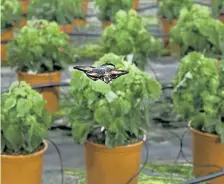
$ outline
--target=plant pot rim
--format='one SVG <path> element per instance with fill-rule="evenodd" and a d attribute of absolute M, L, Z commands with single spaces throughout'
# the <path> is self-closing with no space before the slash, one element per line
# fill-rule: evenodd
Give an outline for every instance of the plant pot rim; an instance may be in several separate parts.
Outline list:
<path fill-rule="evenodd" d="M 194 133 L 199 134 L 197 135 L 202 136 L 212 139 L 219 139 L 219 136 L 214 134 L 207 133 L 200 131 L 196 129 L 191 126 L 191 120 L 188 124 L 189 129 Z"/>
<path fill-rule="evenodd" d="M 127 148 L 131 148 L 142 145 L 143 144 L 143 140 L 141 140 L 137 142 L 136 143 L 130 144 L 123 146 L 117 146 L 113 148 L 108 148 L 106 145 L 102 144 L 98 144 L 91 141 L 87 141 L 83 144 L 86 144 L 91 145 L 95 147 L 103 149 L 102 148 L 106 149 L 104 148 L 108 149 L 113 150 L 111 149 L 115 150 L 119 150 Z"/>
<path fill-rule="evenodd" d="M 11 155 L 1 154 L 1 158 L 13 159 L 17 159 L 30 158 L 36 157 L 45 153 L 48 148 L 48 144 L 46 140 L 43 140 L 44 146 L 44 148 L 37 152 L 31 154 L 21 155 Z"/>
<path fill-rule="evenodd" d="M 18 74 L 21 75 L 37 76 L 44 76 L 53 75 L 57 75 L 57 74 L 62 72 L 62 70 L 58 70 L 60 71 L 49 72 L 41 73 L 34 74 L 30 74 L 27 72 L 23 72 L 19 71 Z"/>

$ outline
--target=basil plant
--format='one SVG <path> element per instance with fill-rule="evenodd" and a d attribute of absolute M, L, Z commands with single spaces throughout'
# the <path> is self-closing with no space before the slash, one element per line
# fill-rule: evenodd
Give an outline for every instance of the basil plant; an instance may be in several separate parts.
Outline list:
<path fill-rule="evenodd" d="M 114 64 L 119 69 L 128 70 L 129 73 L 114 80 L 111 84 L 107 84 L 102 81 L 94 81 L 89 78 L 83 73 L 79 71 L 74 71 L 69 89 L 69 101 L 65 104 L 70 107 L 67 110 L 72 128 L 72 132 L 74 140 L 81 144 L 87 141 L 91 141 L 98 144 L 102 144 L 112 148 L 118 146 L 130 144 L 142 140 L 145 133 L 149 128 L 149 109 L 152 102 L 160 97 L 161 93 L 161 86 L 155 79 L 150 77 L 145 73 L 139 70 L 136 66 L 125 61 L 122 56 L 118 56 L 112 53 L 110 53 L 105 55 L 95 62 L 93 66 L 99 66 L 106 63 Z"/>
<path fill-rule="evenodd" d="M 203 54 L 196 52 L 192 52 L 185 56 L 182 60 L 179 66 L 177 74 L 175 78 L 174 87 L 174 104 L 176 111 L 182 115 L 185 119 L 191 120 L 191 126 L 196 129 L 203 132 L 219 135 L 223 143 L 224 141 L 224 60 L 219 60 L 205 57 Z"/>
<path fill-rule="evenodd" d="M 7 45 L 7 53 L 9 60 L 10 64 L 14 67 L 16 67 L 19 72 L 31 72 L 36 74 L 39 73 L 48 73 L 57 71 L 61 70 L 67 66 L 67 64 L 72 62 L 74 58 L 69 41 L 69 36 L 60 30 L 59 26 L 54 22 L 49 22 L 45 20 L 31 20 L 33 21 L 28 21 L 27 25 L 23 27 L 13 39 Z"/>
<path fill-rule="evenodd" d="M 1 0 L 1 33 L 3 33 L 5 29 L 13 27 L 16 24 L 22 19 L 22 9 L 21 4 L 19 0 Z"/>
<path fill-rule="evenodd" d="M 149 56 L 154 56 L 158 55 L 161 48 L 161 42 L 157 39 L 150 35 L 141 17 L 136 14 L 138 13 L 134 10 L 130 10 L 127 12 L 120 10 L 116 15 L 115 19 L 115 23 L 104 30 L 102 37 L 102 44 L 105 53 L 111 52 L 118 55 L 125 55 L 123 56 L 133 55 L 134 57 L 131 61 L 138 66 L 141 70 L 145 70 L 146 63 Z"/>
<path fill-rule="evenodd" d="M 46 136 L 51 123 L 51 117 L 49 113 L 44 109 L 45 102 L 41 94 L 31 88 L 26 82 L 22 81 L 21 82 L 15 81 L 10 87 L 8 92 L 1 95 L 1 154 L 13 155 L 17 155 L 30 154 L 40 150 L 43 146 L 43 141 Z"/>
<path fill-rule="evenodd" d="M 224 56 L 224 36 L 223 32 L 224 28 L 224 24 L 220 21 L 212 18 L 211 13 L 208 7 L 200 5 L 194 4 L 190 10 L 184 9 L 182 10 L 181 15 L 178 22 L 176 26 L 171 29 L 170 36 L 171 42 L 176 44 L 180 46 L 181 56 L 187 55 L 190 52 L 195 51 L 200 52 L 207 56 L 216 58 Z"/>
<path fill-rule="evenodd" d="M 28 8 L 28 19 L 44 19 L 48 21 L 54 21 L 61 25 L 70 24 L 72 23 L 75 18 L 85 19 L 84 18 L 84 16 L 82 0 L 44 0 L 46 1 L 38 0 L 32 0 L 29 5 Z"/>
<path fill-rule="evenodd" d="M 190 9 L 193 4 L 193 1 L 191 0 L 161 0 L 160 2 L 159 0 L 158 14 L 160 17 L 168 19 L 169 21 L 176 20 L 178 19 L 181 11 L 184 8 Z"/>

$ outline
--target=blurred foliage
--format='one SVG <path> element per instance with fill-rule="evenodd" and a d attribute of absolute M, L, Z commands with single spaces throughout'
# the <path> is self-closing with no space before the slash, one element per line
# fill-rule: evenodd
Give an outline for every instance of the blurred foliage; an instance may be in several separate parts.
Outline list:
<path fill-rule="evenodd" d="M 165 18 L 166 18 L 171 21 L 171 20 L 178 19 L 181 11 L 184 8 L 190 9 L 193 3 L 193 1 L 191 0 L 161 0 L 160 2 L 159 0 L 158 14 L 160 17 Z"/>
<path fill-rule="evenodd" d="M 179 113 L 186 119 L 192 121 L 191 126 L 196 129 L 204 132 L 212 134 L 216 134 L 220 136 L 222 142 L 224 142 L 224 60 L 220 61 L 216 59 L 207 58 L 203 55 L 196 52 L 192 52 L 183 58 L 179 66 L 178 71 L 175 78 L 174 85 L 174 100 L 175 110 Z"/>
<path fill-rule="evenodd" d="M 196 4 L 194 4 L 190 10 L 184 9 L 181 12 L 181 14 L 177 24 L 175 27 L 173 27 L 170 33 L 171 42 L 176 44 L 180 46 L 181 56 L 187 55 L 189 52 L 194 51 L 201 52 L 207 56 L 216 58 L 220 57 L 224 57 L 224 36 L 223 32 L 224 28 L 224 24 L 220 21 L 212 18 L 211 13 L 208 7 Z"/>
<path fill-rule="evenodd" d="M 127 11 L 131 9 L 133 4 L 133 0 L 95 0 L 95 4 L 99 11 L 98 16 L 99 20 L 104 21 L 114 21 L 115 14 L 120 10 L 124 10 Z"/>
<path fill-rule="evenodd" d="M 22 18 L 22 9 L 21 4 L 19 0 L 1 0 L 1 33 L 3 33 L 6 28 L 11 27 L 19 23 L 19 22 Z"/>
<path fill-rule="evenodd" d="M 27 13 L 28 19 L 44 19 L 48 21 L 54 21 L 61 25 L 67 24 L 71 24 L 75 18 L 85 19 L 84 18 L 84 16 L 82 0 L 36 0 L 32 0 L 29 4 Z"/>

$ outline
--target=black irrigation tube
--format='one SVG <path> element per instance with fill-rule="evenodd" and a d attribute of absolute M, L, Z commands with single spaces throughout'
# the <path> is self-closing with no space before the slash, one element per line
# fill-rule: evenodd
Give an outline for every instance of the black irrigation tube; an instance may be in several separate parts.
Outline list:
<path fill-rule="evenodd" d="M 212 174 L 207 175 L 202 177 L 198 177 L 194 179 L 186 181 L 183 183 L 180 184 L 196 184 L 207 181 L 223 176 L 224 176 L 224 167 L 223 170 L 216 172 Z"/>

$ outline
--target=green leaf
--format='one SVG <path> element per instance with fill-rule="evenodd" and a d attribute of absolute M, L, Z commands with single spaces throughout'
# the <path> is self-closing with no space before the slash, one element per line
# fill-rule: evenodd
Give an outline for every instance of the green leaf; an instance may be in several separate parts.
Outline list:
<path fill-rule="evenodd" d="M 10 144 L 14 150 L 14 153 L 19 153 L 20 150 L 22 146 L 23 142 L 23 135 L 21 130 L 21 126 L 20 128 L 19 124 L 16 124 L 12 125 L 8 125 L 8 126 L 4 128 L 4 134 L 5 138 Z"/>
<path fill-rule="evenodd" d="M 107 84 L 100 80 L 96 81 L 91 81 L 91 85 L 93 90 L 97 92 L 99 92 L 105 94 L 109 92 L 111 90 L 110 85 Z"/>
<path fill-rule="evenodd" d="M 20 98 L 17 103 L 17 108 L 18 116 L 23 116 L 29 112 L 32 106 L 32 103 L 29 101 L 25 99 Z"/>
<path fill-rule="evenodd" d="M 27 143 L 28 145 L 26 149 L 27 150 L 30 152 L 34 152 L 41 144 L 42 142 L 43 144 L 43 138 L 46 136 L 47 130 L 43 124 L 42 125 L 36 122 L 36 119 L 32 116 L 31 115 L 29 120 L 31 121 L 30 128 L 28 129 L 27 136 Z"/>
<path fill-rule="evenodd" d="M 109 103 L 110 103 L 117 98 L 116 92 L 115 94 L 113 91 L 109 91 L 109 92 L 105 94 L 105 96 Z"/>
<path fill-rule="evenodd" d="M 10 110 L 12 108 L 16 105 L 16 99 L 12 97 L 8 97 L 10 98 L 7 98 L 4 104 L 4 108 L 6 108 L 6 110 Z"/>
<path fill-rule="evenodd" d="M 83 144 L 86 140 L 90 129 L 92 125 L 90 123 L 84 122 L 73 122 L 72 125 L 72 133 L 74 140 L 81 144 Z"/>

